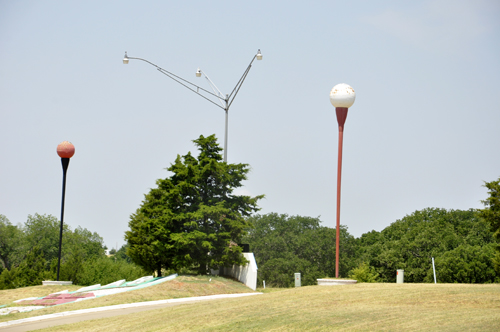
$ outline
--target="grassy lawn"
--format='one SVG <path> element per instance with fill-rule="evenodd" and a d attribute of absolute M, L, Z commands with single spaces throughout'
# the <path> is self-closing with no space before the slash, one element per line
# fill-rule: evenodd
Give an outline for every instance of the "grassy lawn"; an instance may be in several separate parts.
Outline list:
<path fill-rule="evenodd" d="M 0 322 L 67 311 L 105 306 L 130 303 L 188 297 L 221 294 L 244 293 L 250 293 L 254 291 L 239 282 L 224 278 L 215 276 L 180 276 L 175 279 L 158 285 L 118 294 L 106 296 L 95 299 L 74 303 L 65 304 L 33 311 L 26 313 L 19 313 L 0 316 Z M 82 287 L 80 286 L 35 286 L 9 290 L 0 290 L 0 305 L 17 306 L 13 301 L 30 297 L 40 297 L 64 290 L 74 291 Z"/>
<path fill-rule="evenodd" d="M 289 290 L 289 288 L 283 288 L 267 287 L 268 288 L 257 287 L 256 292 L 265 293 L 270 293 L 280 291 Z"/>
<path fill-rule="evenodd" d="M 428 284 L 357 284 L 342 286 L 312 286 L 282 290 L 246 298 L 219 300 L 182 305 L 138 313 L 134 315 L 107 318 L 47 329 L 42 331 L 236 331 L 240 330 L 269 331 L 310 331 L 353 330 L 414 331 L 422 330 L 469 331 L 500 331 L 500 285 Z"/>

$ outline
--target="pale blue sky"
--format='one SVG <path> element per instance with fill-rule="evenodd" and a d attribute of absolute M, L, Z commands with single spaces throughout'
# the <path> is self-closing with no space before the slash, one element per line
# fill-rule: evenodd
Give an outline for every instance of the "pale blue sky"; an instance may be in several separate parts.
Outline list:
<path fill-rule="evenodd" d="M 349 83 L 357 93 L 356 103 L 350 108 L 345 127 L 341 222 L 357 237 L 373 229 L 380 230 L 409 213 L 429 206 L 450 209 L 480 208 L 486 193 L 483 183 L 500 177 L 500 108 L 498 100 L 500 84 L 500 5 L 498 1 L 248 1 L 0 1 L 0 211 L 13 223 L 24 222 L 30 213 L 60 215 L 62 172 L 56 146 L 66 139 L 77 147 L 68 170 L 65 220 L 73 229 L 79 225 L 103 236 L 108 247 L 122 246 L 129 219 L 156 180 L 169 174 L 164 170 L 178 155 L 195 149 L 191 141 L 201 135 L 216 134 L 222 144 L 224 135 L 224 112 L 166 77 L 144 62 L 131 60 L 128 66 L 122 64 L 123 55 L 145 58 L 182 77 L 210 88 L 193 74 L 200 66 L 225 94 L 230 92 L 259 47 L 264 59 L 255 63 L 229 112 L 229 163 L 250 163 L 252 170 L 241 192 L 267 195 L 261 203 L 261 213 L 275 212 L 320 217 L 326 226 L 334 227 L 338 132 L 334 109 L 329 102 L 329 90 L 338 83 Z"/>

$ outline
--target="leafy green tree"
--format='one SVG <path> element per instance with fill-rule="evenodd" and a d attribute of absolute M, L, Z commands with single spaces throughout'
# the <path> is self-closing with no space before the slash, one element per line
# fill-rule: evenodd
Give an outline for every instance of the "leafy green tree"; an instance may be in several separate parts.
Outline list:
<path fill-rule="evenodd" d="M 490 223 L 496 239 L 500 240 L 500 177 L 497 181 L 485 182 L 484 186 L 488 189 L 488 193 L 489 197 L 485 200 L 481 202 L 487 207 L 480 212 L 481 217 Z"/>
<path fill-rule="evenodd" d="M 129 246 L 128 244 L 124 244 L 116 253 L 114 257 L 117 260 L 123 260 L 129 263 L 132 262 L 131 258 L 126 254 L 127 250 L 127 249 Z"/>
<path fill-rule="evenodd" d="M 294 283 L 294 273 L 300 272 L 303 286 L 316 284 L 316 278 L 335 275 L 335 229 L 320 226 L 321 221 L 317 218 L 298 216 L 289 216 L 285 214 L 270 213 L 265 215 L 255 215 L 247 219 L 255 227 L 249 230 L 248 234 L 245 238 L 255 256 L 258 268 L 258 282 L 265 280 L 267 284 L 282 287 L 291 287 Z M 357 252 L 354 237 L 348 233 L 346 227 L 341 226 L 341 245 L 339 270 L 340 274 L 345 276 L 352 267 Z"/>
<path fill-rule="evenodd" d="M 63 228 L 63 238 L 61 254 L 61 279 L 74 281 L 75 276 L 82 267 L 83 262 L 104 255 L 104 247 L 103 240 L 97 233 L 93 233 L 83 228 L 79 227 L 72 231 L 68 225 L 64 223 Z M 60 228 L 60 221 L 55 217 L 51 215 L 36 215 L 29 215 L 23 228 L 24 234 L 24 239 L 22 245 L 24 252 L 27 252 L 36 246 L 44 257 L 47 271 L 51 268 L 53 270 L 58 259 Z"/>
<path fill-rule="evenodd" d="M 24 253 L 26 253 L 36 246 L 40 251 L 43 256 L 48 268 L 51 261 L 58 258 L 59 242 L 60 223 L 58 219 L 51 215 L 41 215 L 35 212 L 35 215 L 29 215 L 23 227 L 24 237 L 22 244 Z M 67 225 L 64 225 L 63 230 L 63 240 L 67 235 L 69 229 Z"/>
<path fill-rule="evenodd" d="M 223 162 L 220 148 L 214 135 L 207 137 L 201 136 L 193 141 L 199 149 L 198 158 L 189 153 L 182 157 L 178 155 L 175 161 L 167 170 L 173 173 L 169 178 L 156 180 L 157 186 L 147 194 L 140 208 L 131 217 L 129 224 L 130 230 L 126 232 L 125 238 L 129 246 L 127 253 L 134 262 L 150 272 L 157 271 L 160 275 L 162 268 L 169 270 L 195 266 L 200 274 L 207 273 L 210 269 L 244 263 L 241 247 L 230 244 L 240 242 L 242 236 L 249 225 L 245 217 L 258 210 L 257 201 L 264 196 L 255 197 L 234 195 L 233 190 L 242 186 L 242 181 L 246 180 L 250 167 L 246 164 L 230 164 Z"/>
<path fill-rule="evenodd" d="M 19 243 L 22 237 L 22 231 L 16 226 L 11 224 L 9 220 L 3 215 L 0 215 L 0 258 L 1 268 L 4 269 L 10 270 L 12 264 L 16 265 L 19 255 Z"/>
<path fill-rule="evenodd" d="M 16 278 L 16 288 L 37 285 L 41 285 L 43 280 L 44 281 L 49 274 L 46 268 L 46 264 L 43 253 L 38 246 L 34 246 L 28 253 L 26 257 L 17 268 L 17 272 L 18 278 Z"/>
<path fill-rule="evenodd" d="M 25 224 L 18 227 L 11 225 L 9 221 L 5 218 L 0 218 L 0 258 L 7 269 L 11 269 L 20 265 L 22 261 L 26 259 L 27 256 L 36 246 L 43 257 L 48 267 L 50 261 L 58 256 L 59 230 L 59 223 L 58 219 L 50 215 L 42 215 L 36 214 L 34 215 L 29 215 Z M 65 233 L 69 229 L 65 227 Z"/>
<path fill-rule="evenodd" d="M 18 267 L 14 267 L 10 270 L 4 270 L 0 276 L 0 289 L 7 289 L 23 287 L 37 285 L 41 285 L 43 280 L 44 280 L 52 274 L 45 269 L 46 262 L 40 249 L 36 245 L 34 248 L 30 249 L 25 258 Z"/>
<path fill-rule="evenodd" d="M 461 245 L 454 249 L 446 252 L 439 256 L 435 262 L 437 278 L 439 282 L 450 283 L 488 283 L 498 281 L 493 265 L 494 247 L 494 243 L 483 246 L 473 246 L 466 244 Z M 432 282 L 433 275 L 430 269 L 425 281 Z"/>
<path fill-rule="evenodd" d="M 497 181 L 485 182 L 484 186 L 488 189 L 488 193 L 489 197 L 485 200 L 483 202 L 486 208 L 480 211 L 480 216 L 486 220 L 490 225 L 495 238 L 498 242 L 500 239 L 500 177 Z M 495 246 L 497 251 L 493 260 L 496 271 L 500 276 L 500 246 L 499 245 Z"/>
<path fill-rule="evenodd" d="M 69 229 L 63 236 L 62 252 L 60 278 L 63 280 L 69 280 L 77 283 L 77 276 L 85 267 L 85 262 L 92 261 L 105 256 L 105 251 L 102 237 L 78 226 L 72 233 Z M 56 259 L 53 260 L 55 263 Z"/>
<path fill-rule="evenodd" d="M 0 289 L 8 289 L 41 284 L 42 280 L 52 280 L 56 278 L 59 243 L 59 229 L 60 225 L 58 219 L 50 215 L 36 215 L 29 215 L 25 224 L 20 226 L 12 226 L 5 216 L 0 215 L 0 260 L 7 265 L 0 274 Z M 112 282 L 121 279 L 129 280 L 144 276 L 146 272 L 135 264 L 122 260 L 116 264 L 104 255 L 105 249 L 102 237 L 79 226 L 73 231 L 66 224 L 63 229 L 63 237 L 60 279 L 72 281 L 76 284 Z"/>
<path fill-rule="evenodd" d="M 322 277 L 322 272 L 318 270 L 318 268 L 308 260 L 295 256 L 290 253 L 282 255 L 285 257 L 273 258 L 265 262 L 260 266 L 258 271 L 259 273 L 258 281 L 261 285 L 263 279 L 266 281 L 267 285 L 271 285 L 275 287 L 293 287 L 294 283 L 294 273 L 301 273 L 301 284 L 305 286 L 308 285 L 312 285 L 316 284 L 316 279 Z"/>
<path fill-rule="evenodd" d="M 381 281 L 388 282 L 395 282 L 395 270 L 400 269 L 405 269 L 405 282 L 429 282 L 433 281 L 431 257 L 435 257 L 437 263 L 445 253 L 450 252 L 461 246 L 471 246 L 482 251 L 484 255 L 491 255 L 488 247 L 494 240 L 486 222 L 479 217 L 479 212 L 473 209 L 465 211 L 428 208 L 414 213 L 393 223 L 378 234 L 374 233 L 361 237 L 360 245 L 366 244 L 360 249 L 362 261 L 367 261 L 369 265 L 374 267 Z M 482 279 L 477 277 L 473 280 L 487 280 L 491 282 L 495 279 L 486 276 Z M 462 260 L 471 256 L 463 255 L 459 256 Z M 448 280 L 464 280 L 457 277 Z"/>

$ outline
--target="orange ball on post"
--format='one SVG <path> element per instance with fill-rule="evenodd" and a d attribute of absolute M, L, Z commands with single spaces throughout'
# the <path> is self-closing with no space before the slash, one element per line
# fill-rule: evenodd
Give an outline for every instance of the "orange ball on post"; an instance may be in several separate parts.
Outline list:
<path fill-rule="evenodd" d="M 57 146 L 57 154 L 62 158 L 70 158 L 74 155 L 75 151 L 75 148 L 73 144 L 67 141 L 64 141 Z"/>

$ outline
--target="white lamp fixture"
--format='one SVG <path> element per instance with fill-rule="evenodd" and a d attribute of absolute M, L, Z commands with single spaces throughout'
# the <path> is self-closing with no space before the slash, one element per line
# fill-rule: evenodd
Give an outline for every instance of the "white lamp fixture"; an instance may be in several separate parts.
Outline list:
<path fill-rule="evenodd" d="M 258 52 L 256 56 L 257 58 L 257 60 L 262 60 L 262 55 L 260 49 L 258 49 Z"/>
<path fill-rule="evenodd" d="M 125 52 L 125 55 L 123 59 L 123 64 L 127 64 L 129 63 L 129 59 L 127 55 L 127 52 Z"/>
<path fill-rule="evenodd" d="M 202 74 L 200 69 L 198 68 L 196 72 L 196 77 L 201 77 L 201 73 Z"/>
<path fill-rule="evenodd" d="M 353 105 L 356 96 L 355 92 L 352 87 L 345 83 L 336 84 L 332 89 L 330 93 L 330 100 L 332 105 L 336 107 L 343 108 L 349 108 Z"/>

